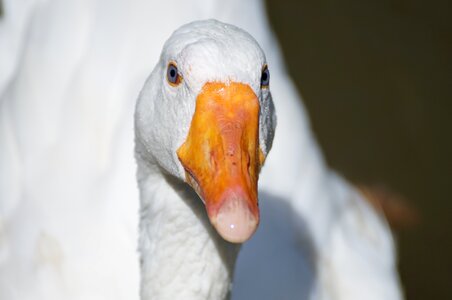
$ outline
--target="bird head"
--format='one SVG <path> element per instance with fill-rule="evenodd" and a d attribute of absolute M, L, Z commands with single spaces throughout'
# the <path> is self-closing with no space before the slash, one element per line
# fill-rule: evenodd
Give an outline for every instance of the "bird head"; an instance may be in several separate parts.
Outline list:
<path fill-rule="evenodd" d="M 168 173 L 188 183 L 197 193 L 205 205 L 207 214 L 211 223 L 222 237 L 229 242 L 240 243 L 250 238 L 257 228 L 259 221 L 258 194 L 257 190 L 259 173 L 272 144 L 276 122 L 269 84 L 270 76 L 264 53 L 252 36 L 237 27 L 214 20 L 207 20 L 190 23 L 176 30 L 164 45 L 160 60 L 147 81 L 137 103 L 136 122 L 137 137 L 147 150 L 149 157 Z"/>

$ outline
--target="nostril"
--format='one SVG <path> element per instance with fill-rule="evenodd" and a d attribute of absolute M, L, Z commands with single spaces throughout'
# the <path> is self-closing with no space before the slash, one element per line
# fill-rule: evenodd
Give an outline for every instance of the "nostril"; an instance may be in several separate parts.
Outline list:
<path fill-rule="evenodd" d="M 216 155 L 215 151 L 211 150 L 213 151 L 210 151 L 210 164 L 211 168 L 215 171 L 215 174 L 217 169 L 217 164 Z"/>

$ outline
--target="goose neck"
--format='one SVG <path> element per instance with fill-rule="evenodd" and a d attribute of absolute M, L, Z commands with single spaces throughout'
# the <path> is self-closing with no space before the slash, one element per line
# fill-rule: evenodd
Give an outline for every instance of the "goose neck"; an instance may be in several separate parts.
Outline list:
<path fill-rule="evenodd" d="M 213 229 L 208 220 L 203 203 L 193 191 L 185 184 L 155 169 L 140 163 L 138 158 L 138 178 L 141 202 L 140 235 L 139 249 L 141 256 L 141 300 L 158 299 L 229 299 L 234 264 L 238 255 L 239 246 L 225 242 Z"/>

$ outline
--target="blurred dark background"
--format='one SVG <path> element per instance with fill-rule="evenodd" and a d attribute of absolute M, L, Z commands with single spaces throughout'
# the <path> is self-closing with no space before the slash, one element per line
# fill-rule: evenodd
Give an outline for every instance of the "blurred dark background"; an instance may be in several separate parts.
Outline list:
<path fill-rule="evenodd" d="M 447 0 L 424 1 L 390 0 L 359 1 L 355 0 L 329 1 L 307 0 L 266 0 L 269 16 L 283 49 L 288 69 L 304 99 L 315 132 L 330 165 L 352 181 L 385 185 L 405 196 L 421 215 L 418 225 L 396 232 L 399 251 L 399 268 L 407 299 L 452 299 L 452 199 L 450 190 L 452 186 L 452 116 L 452 2 Z"/>

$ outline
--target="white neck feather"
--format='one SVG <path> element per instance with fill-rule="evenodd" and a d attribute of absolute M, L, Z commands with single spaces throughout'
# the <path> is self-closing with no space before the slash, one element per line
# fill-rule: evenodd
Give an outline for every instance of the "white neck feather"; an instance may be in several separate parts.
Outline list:
<path fill-rule="evenodd" d="M 229 299 L 233 271 L 238 252 L 239 246 L 225 242 L 213 229 L 209 222 L 202 202 L 189 186 L 170 176 L 164 174 L 156 165 L 150 165 L 137 154 L 138 170 L 138 178 L 141 202 L 139 250 L 141 255 L 141 300 L 158 299 Z"/>

